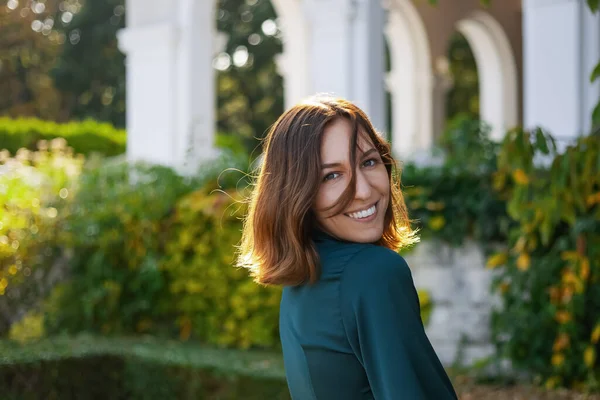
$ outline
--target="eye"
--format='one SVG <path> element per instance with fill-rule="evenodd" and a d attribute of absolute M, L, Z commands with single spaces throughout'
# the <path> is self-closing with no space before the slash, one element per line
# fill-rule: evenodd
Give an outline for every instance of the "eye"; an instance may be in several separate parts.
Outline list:
<path fill-rule="evenodd" d="M 371 167 L 376 165 L 377 164 L 377 160 L 374 158 L 366 160 L 363 164 L 364 167 Z"/>
<path fill-rule="evenodd" d="M 327 174 L 323 179 L 323 181 L 328 181 L 338 178 L 340 174 L 336 172 L 332 172 L 334 173 Z"/>

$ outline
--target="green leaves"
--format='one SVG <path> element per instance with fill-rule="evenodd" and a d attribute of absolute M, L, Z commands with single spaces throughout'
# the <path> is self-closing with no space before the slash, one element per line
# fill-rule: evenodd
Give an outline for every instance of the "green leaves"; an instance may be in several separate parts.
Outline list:
<path fill-rule="evenodd" d="M 588 7 L 589 7 L 591 11 L 595 13 L 596 12 L 598 11 L 600 4 L 600 0 L 587 0 Z"/>
<path fill-rule="evenodd" d="M 596 316 L 589 304 L 600 304 L 597 277 L 593 280 L 594 272 L 600 264 L 600 248 L 584 243 L 600 243 L 599 203 L 600 167 L 600 135 L 581 136 L 561 154 L 556 154 L 556 144 L 551 135 L 538 129 L 532 132 L 514 130 L 505 137 L 499 157 L 498 169 L 512 176 L 516 186 L 498 186 L 508 200 L 508 212 L 517 223 L 511 231 L 505 250 L 510 255 L 506 268 L 499 268 L 495 284 L 503 298 L 503 309 L 495 314 L 493 327 L 494 335 L 503 352 L 519 367 L 539 376 L 549 389 L 560 385 L 571 386 L 577 382 L 580 387 L 593 387 L 594 383 L 588 372 L 595 367 L 591 353 L 589 339 Z M 523 259 L 530 260 L 530 268 L 524 268 Z"/>

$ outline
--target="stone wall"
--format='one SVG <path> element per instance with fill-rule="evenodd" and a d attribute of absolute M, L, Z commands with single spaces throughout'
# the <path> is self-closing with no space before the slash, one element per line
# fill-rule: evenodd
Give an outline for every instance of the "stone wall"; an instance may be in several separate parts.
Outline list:
<path fill-rule="evenodd" d="M 416 246 L 405 258 L 411 268 L 416 288 L 428 290 L 434 304 L 430 319 L 426 328 L 427 334 L 441 361 L 446 366 L 457 363 L 467 367 L 477 360 L 490 355 L 495 351 L 490 339 L 490 319 L 492 307 L 497 301 L 491 294 L 490 287 L 492 276 L 491 270 L 485 268 L 485 256 L 477 243 L 467 242 L 461 247 L 454 248 L 437 241 L 424 241 Z"/>

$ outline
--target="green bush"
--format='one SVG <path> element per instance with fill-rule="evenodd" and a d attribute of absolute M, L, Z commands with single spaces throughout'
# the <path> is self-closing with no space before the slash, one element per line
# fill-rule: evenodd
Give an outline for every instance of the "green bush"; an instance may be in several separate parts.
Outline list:
<path fill-rule="evenodd" d="M 55 139 L 48 144 L 41 142 L 39 151 L 31 152 L 22 148 L 13 159 L 5 151 L 0 153 L 0 234 L 0 336 L 6 333 L 9 325 L 30 307 L 35 305 L 61 275 L 64 268 L 60 247 L 56 233 L 65 218 L 64 207 L 73 195 L 75 183 L 83 165 L 83 157 L 74 157 L 69 151 L 63 139 Z"/>
<path fill-rule="evenodd" d="M 69 282 L 57 288 L 47 320 L 49 332 L 77 332 L 86 330 L 105 333 L 136 332 L 144 321 L 155 320 L 164 315 L 164 311 L 155 307 L 166 293 L 165 277 L 160 267 L 164 244 L 169 234 L 164 224 L 178 198 L 193 190 L 194 182 L 186 179 L 165 167 L 139 165 L 131 166 L 126 163 L 116 163 L 88 169 L 81 177 L 76 195 L 68 209 L 68 216 L 60 233 L 62 246 L 72 253 L 69 268 L 71 278 Z"/>
<path fill-rule="evenodd" d="M 265 288 L 254 283 L 248 276 L 248 271 L 232 267 L 234 260 L 235 247 L 241 239 L 241 219 L 245 207 L 226 192 L 211 192 L 202 188 L 180 199 L 169 221 L 169 233 L 164 254 L 164 263 L 160 266 L 166 270 L 170 293 L 169 300 L 179 323 L 181 339 L 186 339 L 190 336 L 220 345 L 247 348 L 255 345 L 273 347 L 278 343 L 278 325 L 279 305 L 281 290 L 276 288 Z"/>
<path fill-rule="evenodd" d="M 600 135 L 580 137 L 562 153 L 557 153 L 554 139 L 540 130 L 529 132 L 516 129 L 506 136 L 499 158 L 499 169 L 496 179 L 496 189 L 509 199 L 507 207 L 510 216 L 516 223 L 510 233 L 505 249 L 487 260 L 489 267 L 497 269 L 495 285 L 503 299 L 502 308 L 496 313 L 493 323 L 494 335 L 502 355 L 511 359 L 515 366 L 531 373 L 548 387 L 565 386 L 600 390 L 600 364 L 596 358 L 600 347 L 600 196 Z M 536 161 L 545 159 L 552 162 L 549 166 Z"/>
<path fill-rule="evenodd" d="M 487 252 L 494 244 L 505 240 L 511 223 L 506 211 L 506 203 L 502 196 L 494 191 L 493 186 L 496 163 L 497 145 L 489 139 L 489 127 L 479 121 L 474 121 L 460 118 L 453 122 L 443 136 L 441 141 L 442 161 L 440 165 L 430 166 L 419 166 L 409 163 L 403 168 L 402 175 L 403 189 L 410 216 L 419 230 L 422 239 L 435 238 L 453 245 L 460 245 L 468 238 L 478 241 Z"/>
<path fill-rule="evenodd" d="M 31 118 L 12 119 L 7 117 L 0 117 L 0 150 L 4 149 L 14 154 L 21 148 L 35 150 L 38 142 L 43 139 L 49 141 L 56 138 L 66 139 L 75 153 L 87 155 L 95 152 L 105 156 L 113 156 L 125 153 L 126 145 L 126 132 L 122 129 L 118 129 L 107 123 L 101 123 L 90 120 L 80 122 L 58 123 Z"/>

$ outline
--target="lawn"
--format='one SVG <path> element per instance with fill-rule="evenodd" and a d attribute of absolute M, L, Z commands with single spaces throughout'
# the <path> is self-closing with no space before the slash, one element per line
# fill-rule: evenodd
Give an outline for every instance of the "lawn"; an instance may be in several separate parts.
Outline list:
<path fill-rule="evenodd" d="M 184 343 L 150 337 L 119 338 L 84 336 L 50 338 L 24 345 L 0 340 L 0 391 L 2 399 L 32 399 L 42 395 L 46 398 L 84 398 L 101 398 L 105 396 L 116 398 L 164 399 L 169 398 L 202 398 L 212 400 L 255 399 L 289 399 L 286 389 L 282 359 L 280 353 L 254 350 L 246 351 L 205 347 L 195 343 Z M 456 374 L 450 373 L 460 398 L 464 400 L 488 399 L 501 400 L 535 400 L 600 399 L 600 395 L 590 395 L 564 390 L 548 391 L 525 384 L 506 386 L 478 383 L 466 373 Z"/>

